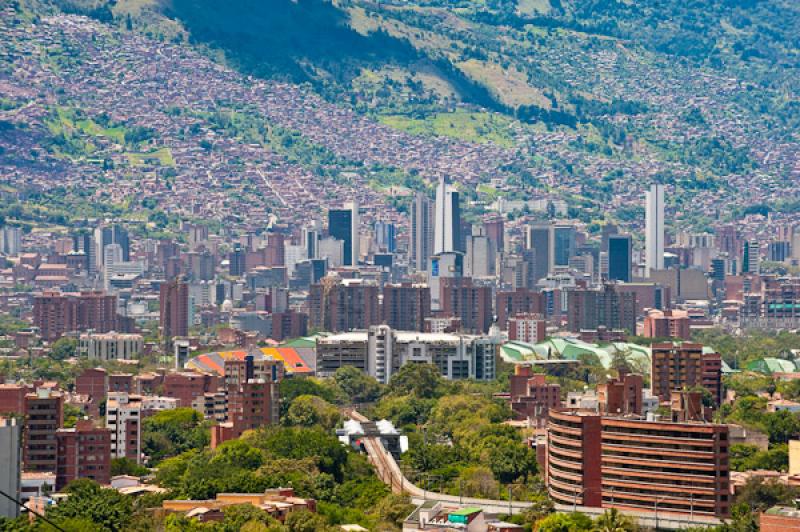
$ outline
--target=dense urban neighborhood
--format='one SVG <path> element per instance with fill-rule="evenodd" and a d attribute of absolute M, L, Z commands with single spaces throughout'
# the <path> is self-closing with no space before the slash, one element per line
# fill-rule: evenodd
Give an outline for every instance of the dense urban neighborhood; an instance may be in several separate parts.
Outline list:
<path fill-rule="evenodd" d="M 726 2 L 522 0 L 480 1 L 264 0 L 263 5 L 202 0 L 0 0 L 0 530 L 125 531 L 620 531 L 767 532 L 800 530 L 800 158 L 797 45 L 800 9 L 788 0 Z"/>

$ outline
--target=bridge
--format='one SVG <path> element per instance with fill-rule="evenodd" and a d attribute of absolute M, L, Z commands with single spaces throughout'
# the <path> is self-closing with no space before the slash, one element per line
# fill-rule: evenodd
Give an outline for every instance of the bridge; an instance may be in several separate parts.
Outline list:
<path fill-rule="evenodd" d="M 486 513 L 512 515 L 522 513 L 533 505 L 529 502 L 495 499 L 490 499 L 456 496 L 437 492 L 421 488 L 408 480 L 391 454 L 384 447 L 379 438 L 372 437 L 361 440 L 370 460 L 374 466 L 379 477 L 395 494 L 405 494 L 409 496 L 413 504 L 418 505 L 426 501 L 435 501 L 451 505 L 479 507 Z M 693 526 L 717 526 L 723 522 L 712 516 L 695 516 L 665 512 L 647 511 L 633 511 L 620 509 L 620 512 L 635 519 L 640 526 L 651 527 L 660 530 L 680 530 Z M 555 504 L 556 510 L 563 512 L 581 512 L 593 517 L 602 515 L 607 508 L 588 507 L 577 505 L 567 505 Z M 346 409 L 344 413 L 354 420 L 362 423 L 371 421 L 354 409 Z"/>

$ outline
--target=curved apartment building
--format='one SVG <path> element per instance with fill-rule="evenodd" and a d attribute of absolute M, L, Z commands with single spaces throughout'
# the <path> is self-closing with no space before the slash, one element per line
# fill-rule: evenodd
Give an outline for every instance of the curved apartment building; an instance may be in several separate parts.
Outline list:
<path fill-rule="evenodd" d="M 551 410 L 548 426 L 547 481 L 550 496 L 558 503 L 645 511 L 649 510 L 696 515 L 711 515 L 721 517 L 729 515 L 728 426 L 699 422 L 651 421 L 629 417 L 601 416 L 594 412 L 571 410 Z"/>

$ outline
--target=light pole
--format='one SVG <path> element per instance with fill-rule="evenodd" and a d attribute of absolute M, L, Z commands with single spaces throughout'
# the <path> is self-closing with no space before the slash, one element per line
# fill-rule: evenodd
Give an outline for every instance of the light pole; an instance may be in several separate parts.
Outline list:
<path fill-rule="evenodd" d="M 587 488 L 583 488 L 579 493 L 577 490 L 574 492 L 573 503 L 573 513 L 577 511 L 577 499 L 578 497 L 583 495 L 587 490 Z"/>
<path fill-rule="evenodd" d="M 657 497 L 654 502 L 654 511 L 655 529 L 657 532 L 658 528 L 658 503 L 666 499 L 666 496 L 662 497 Z"/>

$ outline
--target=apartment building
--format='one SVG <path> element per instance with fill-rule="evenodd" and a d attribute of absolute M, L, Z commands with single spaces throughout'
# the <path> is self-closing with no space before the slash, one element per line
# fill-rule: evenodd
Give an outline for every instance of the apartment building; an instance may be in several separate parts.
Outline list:
<path fill-rule="evenodd" d="M 560 409 L 551 410 L 548 425 L 548 443 L 546 477 L 549 494 L 556 503 L 605 508 L 612 507 L 634 511 L 655 511 L 723 517 L 729 515 L 730 505 L 727 426 L 693 421 L 676 422 L 644 419 L 635 417 L 604 416 L 592 411 Z"/>

